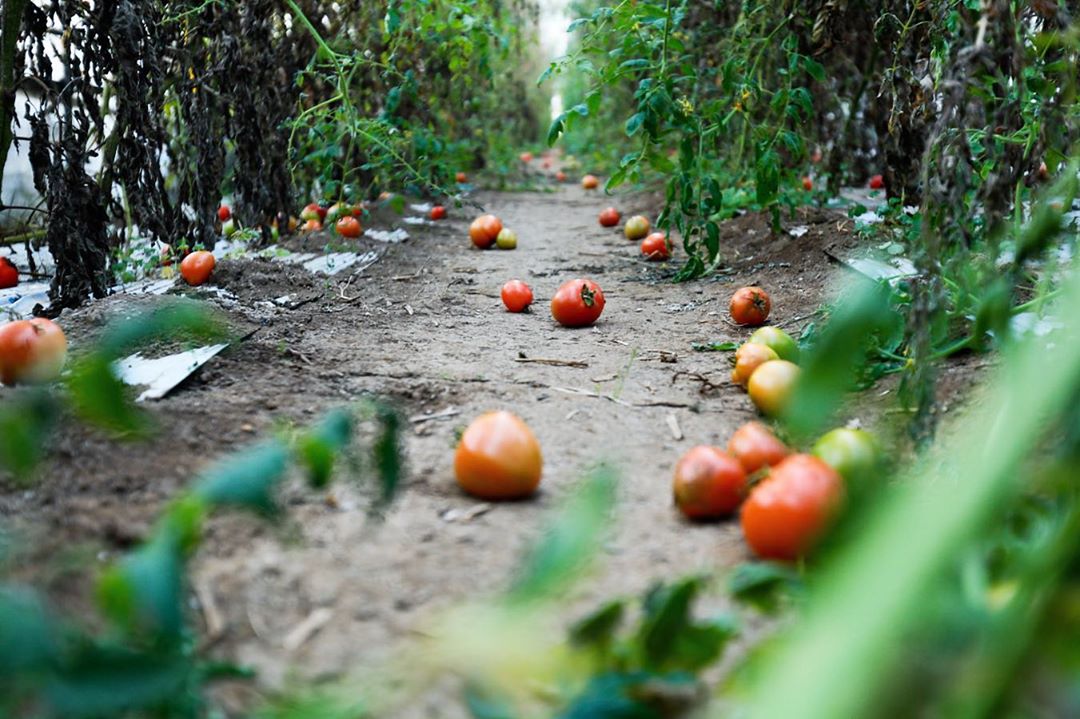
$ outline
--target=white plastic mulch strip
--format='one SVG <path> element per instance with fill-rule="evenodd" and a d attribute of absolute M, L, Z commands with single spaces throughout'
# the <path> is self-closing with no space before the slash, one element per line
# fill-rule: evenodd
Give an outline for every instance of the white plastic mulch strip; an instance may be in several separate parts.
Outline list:
<path fill-rule="evenodd" d="M 364 233 L 365 237 L 381 242 L 393 244 L 397 244 L 408 240 L 410 236 L 406 230 L 399 228 L 394 230 L 389 231 L 368 229 Z"/>
<path fill-rule="evenodd" d="M 414 211 L 421 213 L 429 213 L 433 206 L 431 203 L 422 203 L 420 204 L 410 204 L 410 208 Z"/>
<path fill-rule="evenodd" d="M 379 258 L 379 252 L 370 251 L 361 255 L 356 253 L 346 252 L 325 254 L 303 263 L 304 268 L 311 272 L 332 276 L 352 267 L 359 265 L 356 271 L 362 271 L 376 262 Z"/>
<path fill-rule="evenodd" d="M 147 359 L 137 353 L 114 363 L 114 369 L 119 377 L 125 384 L 147 388 L 135 401 L 140 402 L 150 399 L 161 399 L 211 359 L 225 349 L 228 343 L 203 347 L 155 359 Z"/>
<path fill-rule="evenodd" d="M 908 259 L 901 257 L 896 257 L 887 262 L 869 258 L 849 258 L 843 261 L 850 268 L 876 281 L 883 280 L 891 281 L 905 277 L 915 276 L 916 272 L 914 264 Z"/>
<path fill-rule="evenodd" d="M 0 321 L 11 319 L 22 319 L 30 316 L 35 305 L 40 304 L 47 307 L 50 302 L 48 295 L 49 282 L 42 281 L 24 282 L 13 288 L 0 290 Z"/>

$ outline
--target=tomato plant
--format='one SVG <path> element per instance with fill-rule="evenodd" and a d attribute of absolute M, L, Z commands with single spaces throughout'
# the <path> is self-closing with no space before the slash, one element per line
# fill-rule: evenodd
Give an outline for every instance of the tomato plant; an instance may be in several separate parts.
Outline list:
<path fill-rule="evenodd" d="M 524 498 L 534 493 L 539 485 L 542 472 L 542 457 L 539 444 L 529 427 L 518 417 L 508 412 L 499 411 L 482 415 L 473 421 L 465 431 L 456 450 L 454 460 L 455 476 L 460 487 L 469 494 L 487 500 L 508 500 Z"/>
<path fill-rule="evenodd" d="M 727 449 L 730 454 L 738 459 L 747 473 L 752 474 L 761 469 L 778 464 L 792 452 L 766 425 L 756 421 L 751 421 L 741 426 L 730 438 Z"/>
<path fill-rule="evenodd" d="M 580 327 L 592 325 L 600 316 L 605 306 L 604 294 L 596 283 L 587 279 L 578 279 L 565 282 L 558 290 L 551 301 L 551 310 L 553 318 L 560 324 L 567 327 Z"/>
<path fill-rule="evenodd" d="M 757 326 L 762 325 L 768 318 L 771 308 L 771 300 L 768 294 L 759 287 L 750 286 L 738 289 L 731 298 L 729 307 L 732 318 L 739 325 Z"/>
<path fill-rule="evenodd" d="M 51 382 L 59 377 L 67 355 L 67 342 L 64 334 L 58 325 L 45 318 L 35 318 L 10 322 L 0 327 L 0 383 L 8 385 L 19 384 L 37 384 Z"/>
<path fill-rule="evenodd" d="M 185 281 L 192 286 L 202 285 L 208 280 L 216 265 L 216 261 L 212 253 L 208 251 L 200 250 L 188 254 L 182 261 L 180 265 L 180 272 Z"/>
<path fill-rule="evenodd" d="M 767 478 L 754 487 L 743 506 L 740 519 L 743 532 L 749 546 L 760 558 L 793 561 L 806 556 L 825 533 L 841 508 L 845 494 L 843 482 L 839 474 L 820 459 L 809 455 L 799 454 L 788 457 L 775 466 Z"/>
<path fill-rule="evenodd" d="M 515 313 L 521 312 L 528 308 L 532 303 L 534 298 L 531 288 L 525 283 L 519 280 L 511 280 L 504 284 L 501 289 L 501 298 L 508 311 Z"/>

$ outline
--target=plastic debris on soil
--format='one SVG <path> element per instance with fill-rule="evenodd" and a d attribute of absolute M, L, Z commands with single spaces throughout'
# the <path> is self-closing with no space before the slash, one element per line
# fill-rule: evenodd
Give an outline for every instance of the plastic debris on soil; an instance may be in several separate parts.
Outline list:
<path fill-rule="evenodd" d="M 229 345 L 224 343 L 199 348 L 163 357 L 151 359 L 145 358 L 138 353 L 116 362 L 114 367 L 119 377 L 125 384 L 147 388 L 139 396 L 136 401 L 154 400 L 163 398 L 192 374 Z"/>
<path fill-rule="evenodd" d="M 49 282 L 43 281 L 25 282 L 13 288 L 0 290 L 0 320 L 13 319 L 21 319 L 29 317 L 37 303 L 47 307 L 50 302 L 48 295 Z"/>
<path fill-rule="evenodd" d="M 370 239 L 381 242 L 392 244 L 398 244 L 408 240 L 410 237 L 406 230 L 400 228 L 389 231 L 368 229 L 364 232 L 364 236 Z"/>
<path fill-rule="evenodd" d="M 871 258 L 849 258 L 841 261 L 849 268 L 875 281 L 886 280 L 891 282 L 906 277 L 916 275 L 916 268 L 910 260 L 902 257 L 896 257 L 887 262 Z"/>
<path fill-rule="evenodd" d="M 304 268 L 311 272 L 332 276 L 357 265 L 356 271 L 362 271 L 376 262 L 379 258 L 379 253 L 372 251 L 362 254 L 347 252 L 333 253 L 322 255 L 303 263 Z"/>

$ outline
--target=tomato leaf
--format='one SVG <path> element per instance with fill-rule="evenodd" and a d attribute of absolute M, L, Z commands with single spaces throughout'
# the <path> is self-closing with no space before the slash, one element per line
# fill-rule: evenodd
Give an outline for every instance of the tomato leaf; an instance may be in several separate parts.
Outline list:
<path fill-rule="evenodd" d="M 254 446 L 222 461 L 207 471 L 195 486 L 193 494 L 213 506 L 236 506 L 253 510 L 266 514 L 273 514 L 277 508 L 271 493 L 284 475 L 288 456 L 286 449 L 279 441 L 270 441 Z"/>

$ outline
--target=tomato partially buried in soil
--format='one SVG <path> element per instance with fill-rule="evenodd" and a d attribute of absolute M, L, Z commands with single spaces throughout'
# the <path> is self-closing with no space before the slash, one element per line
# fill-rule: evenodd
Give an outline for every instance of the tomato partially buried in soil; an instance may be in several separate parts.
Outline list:
<path fill-rule="evenodd" d="M 575 279 L 564 283 L 557 291 L 551 302 L 552 317 L 560 324 L 567 327 L 582 327 L 591 325 L 600 317 L 605 305 L 605 299 L 602 291 L 596 283 L 587 279 Z"/>
<path fill-rule="evenodd" d="M 763 559 L 793 561 L 807 555 L 828 529 L 843 504 L 845 493 L 842 479 L 836 471 L 817 457 L 800 454 L 790 456 L 772 469 L 770 475 L 752 490 L 741 511 L 741 524 L 745 539 L 755 554 Z"/>
<path fill-rule="evenodd" d="M 707 446 L 696 446 L 681 457 L 675 468 L 673 482 L 673 493 L 676 506 L 688 518 L 696 520 L 720 518 L 734 513 L 743 499 L 747 484 L 747 476 L 743 467 L 737 459 L 715 447 Z"/>
<path fill-rule="evenodd" d="M 525 498 L 534 493 L 539 485 L 542 473 L 542 456 L 539 444 L 529 427 L 518 417 L 508 412 L 500 411 L 482 415 L 472 422 L 463 434 L 455 453 L 454 465 L 457 482 L 466 493 L 487 500 L 509 500 Z"/>

